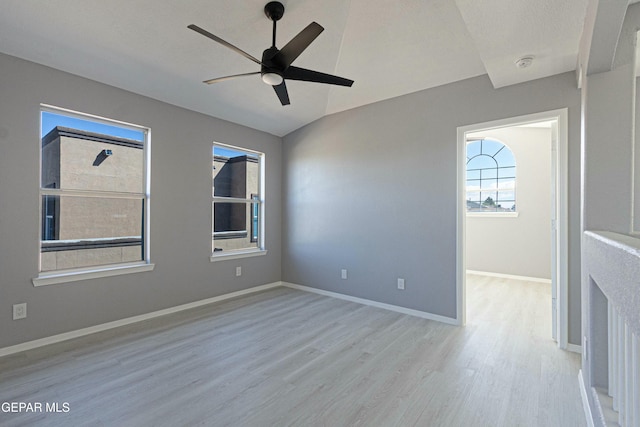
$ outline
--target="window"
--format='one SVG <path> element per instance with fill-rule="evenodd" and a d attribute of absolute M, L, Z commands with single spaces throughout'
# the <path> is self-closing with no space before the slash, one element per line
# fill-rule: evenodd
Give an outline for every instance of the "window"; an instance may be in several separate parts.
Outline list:
<path fill-rule="evenodd" d="M 41 201 L 40 278 L 71 274 L 82 279 L 77 273 L 94 272 L 105 267 L 120 267 L 148 264 L 148 205 L 149 201 L 148 164 L 148 129 L 44 105 L 41 111 L 41 139 L 40 143 L 41 175 L 40 193 Z"/>
<path fill-rule="evenodd" d="M 253 255 L 264 251 L 264 245 L 262 240 L 263 208 L 264 201 L 262 195 L 264 154 L 244 149 L 224 145 L 215 143 L 213 147 L 213 194 L 212 205 L 213 214 L 212 235 L 212 258 L 239 255 Z"/>
<path fill-rule="evenodd" d="M 514 155 L 508 147 L 499 141 L 484 138 L 467 142 L 466 192 L 468 213 L 509 212 L 516 212 L 515 189 L 516 167 Z"/>
<path fill-rule="evenodd" d="M 250 198 L 258 203 L 252 203 L 251 207 L 252 211 L 251 234 L 251 242 L 258 242 L 259 220 L 259 214 L 260 210 L 259 197 L 257 194 L 252 194 Z"/>

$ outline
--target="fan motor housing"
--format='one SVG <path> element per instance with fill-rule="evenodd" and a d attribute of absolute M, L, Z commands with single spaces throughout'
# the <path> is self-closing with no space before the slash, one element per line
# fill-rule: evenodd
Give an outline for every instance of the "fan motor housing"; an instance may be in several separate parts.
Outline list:
<path fill-rule="evenodd" d="M 282 77 L 283 72 L 278 65 L 274 63 L 273 58 L 279 51 L 276 47 L 271 47 L 263 51 L 262 60 L 261 73 L 264 81 L 264 74 L 277 74 Z"/>
<path fill-rule="evenodd" d="M 266 4 L 264 10 L 265 14 L 269 19 L 273 21 L 277 21 L 281 19 L 284 13 L 285 9 L 283 4 L 277 1 L 273 1 Z"/>

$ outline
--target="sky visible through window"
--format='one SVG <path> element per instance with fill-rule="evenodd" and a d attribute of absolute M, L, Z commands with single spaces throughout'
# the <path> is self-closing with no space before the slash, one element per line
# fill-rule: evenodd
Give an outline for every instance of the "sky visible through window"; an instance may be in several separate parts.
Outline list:
<path fill-rule="evenodd" d="M 110 125 L 80 118 L 42 111 L 42 122 L 41 137 L 43 137 L 51 131 L 54 127 L 59 126 L 103 134 L 118 137 L 130 139 L 142 142 L 144 141 L 144 131 L 130 129 L 114 125 Z"/>
<path fill-rule="evenodd" d="M 512 152 L 503 143 L 487 138 L 467 142 L 467 171 L 466 175 L 467 211 L 494 211 L 515 210 L 515 159 Z"/>
<path fill-rule="evenodd" d="M 219 147 L 214 145 L 213 152 L 214 156 L 222 156 L 230 158 L 238 157 L 248 155 L 246 156 L 257 158 L 257 156 L 250 153 L 245 152 L 228 148 Z"/>
<path fill-rule="evenodd" d="M 144 141 L 144 132 L 126 128 L 115 125 L 111 125 L 85 119 L 43 111 L 42 114 L 42 124 L 41 137 L 43 137 L 57 126 L 65 127 L 119 137 L 130 139 L 142 142 Z M 250 157 L 258 158 L 251 153 L 215 146 L 212 154 L 232 158 L 246 155 Z"/>
<path fill-rule="evenodd" d="M 474 159 L 474 167 L 479 168 L 491 168 L 496 166 L 495 162 L 497 161 L 502 167 L 515 166 L 515 160 L 511 151 L 507 149 L 504 149 L 505 145 L 499 142 L 488 139 L 485 139 L 481 141 L 474 141 L 467 144 L 467 159 Z M 476 157 L 483 153 L 485 156 Z M 495 161 L 491 159 L 494 157 Z"/>

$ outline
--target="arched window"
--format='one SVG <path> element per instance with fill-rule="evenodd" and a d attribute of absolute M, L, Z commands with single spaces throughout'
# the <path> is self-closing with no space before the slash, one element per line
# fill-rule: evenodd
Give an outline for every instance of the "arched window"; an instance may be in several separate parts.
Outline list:
<path fill-rule="evenodd" d="M 515 184 L 516 172 L 516 165 L 514 155 L 508 147 L 499 141 L 488 138 L 467 141 L 466 191 L 467 212 L 516 212 Z"/>

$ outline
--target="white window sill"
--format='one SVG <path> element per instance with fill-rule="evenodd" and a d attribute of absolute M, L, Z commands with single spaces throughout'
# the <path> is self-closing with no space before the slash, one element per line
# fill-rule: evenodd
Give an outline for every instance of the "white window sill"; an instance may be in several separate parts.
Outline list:
<path fill-rule="evenodd" d="M 150 263 L 137 263 L 135 264 L 124 264 L 109 266 L 98 267 L 93 269 L 81 269 L 61 271 L 57 271 L 42 273 L 37 277 L 32 279 L 33 286 L 41 286 L 64 283 L 106 277 L 149 271 L 153 270 L 155 265 Z"/>
<path fill-rule="evenodd" d="M 231 251 L 223 252 L 223 251 L 215 253 L 210 256 L 210 261 L 213 262 L 227 260 L 245 258 L 266 255 L 267 251 L 268 250 L 255 249 L 251 250 L 245 250 Z"/>
<path fill-rule="evenodd" d="M 498 218 L 516 218 L 519 216 L 519 212 L 471 212 L 466 214 L 467 217 Z"/>

